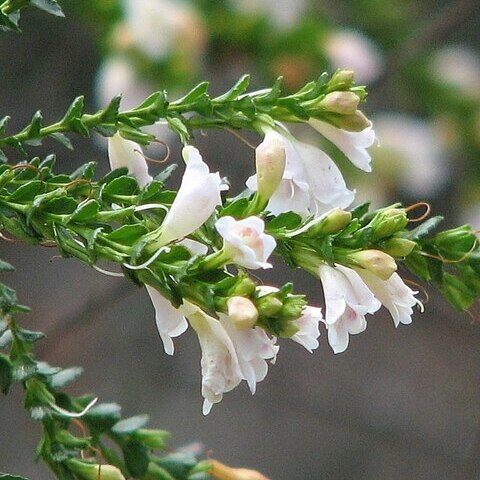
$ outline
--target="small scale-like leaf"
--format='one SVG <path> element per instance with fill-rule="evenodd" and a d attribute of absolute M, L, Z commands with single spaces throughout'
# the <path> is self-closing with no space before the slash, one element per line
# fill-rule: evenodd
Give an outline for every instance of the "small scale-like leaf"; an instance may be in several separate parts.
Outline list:
<path fill-rule="evenodd" d="M 34 343 L 39 340 L 44 338 L 47 336 L 42 332 L 32 331 L 25 329 L 18 329 L 16 333 L 18 337 L 22 342 L 30 344 Z"/>
<path fill-rule="evenodd" d="M 235 100 L 242 94 L 246 91 L 250 83 L 250 75 L 246 74 L 241 77 L 233 86 L 230 90 L 220 96 L 213 99 L 213 103 L 222 103 Z"/>
<path fill-rule="evenodd" d="M 118 404 L 114 403 L 105 403 L 99 405 L 92 408 L 83 416 L 83 420 L 85 420 L 91 427 L 100 432 L 104 431 L 111 428 L 112 426 L 120 420 L 120 412 L 121 408 Z"/>
<path fill-rule="evenodd" d="M 107 235 L 107 238 L 112 241 L 125 245 L 132 245 L 148 232 L 148 229 L 144 226 L 140 224 L 133 224 L 131 225 L 125 225 L 115 230 L 111 233 Z"/>
<path fill-rule="evenodd" d="M 30 480 L 23 476 L 10 474 L 6 473 L 0 473 L 0 480 Z"/>
<path fill-rule="evenodd" d="M 60 132 L 56 132 L 58 133 L 53 133 L 48 136 L 52 137 L 54 139 L 69 150 L 73 150 L 74 149 L 70 139 L 64 134 Z"/>
<path fill-rule="evenodd" d="M 10 272 L 15 271 L 15 267 L 5 261 L 0 259 L 0 272 Z M 0 332 L 1 330 L 1 326 L 0 327 Z M 0 324 L 1 325 L 1 321 Z"/>
<path fill-rule="evenodd" d="M 149 419 L 148 415 L 139 415 L 125 419 L 118 422 L 112 427 L 112 431 L 117 434 L 126 435 L 131 433 L 145 426 Z"/>
<path fill-rule="evenodd" d="M 61 17 L 64 17 L 64 13 L 63 13 L 62 9 L 58 3 L 57 0 L 31 0 L 32 5 L 53 15 Z"/>
<path fill-rule="evenodd" d="M 69 220 L 71 222 L 83 222 L 94 219 L 98 213 L 100 209 L 100 204 L 95 199 L 91 199 L 86 202 L 79 205 L 73 213 Z"/>
<path fill-rule="evenodd" d="M 36 196 L 43 188 L 43 183 L 39 180 L 33 180 L 29 182 L 22 185 L 16 189 L 13 193 L 8 196 L 8 200 L 14 202 L 29 202 L 33 200 Z"/>
<path fill-rule="evenodd" d="M 103 191 L 103 195 L 111 196 L 124 195 L 131 195 L 135 194 L 138 190 L 138 185 L 135 179 L 129 176 L 123 176 L 114 179 L 106 185 Z"/>
<path fill-rule="evenodd" d="M 72 367 L 70 368 L 64 369 L 57 373 L 52 376 L 49 380 L 49 382 L 52 388 L 62 388 L 68 384 L 74 381 L 83 373 L 83 369 L 79 367 Z"/>
<path fill-rule="evenodd" d="M 73 180 L 81 178 L 85 179 L 90 180 L 94 177 L 95 171 L 97 164 L 96 162 L 89 162 L 76 169 L 69 177 Z"/>
<path fill-rule="evenodd" d="M 150 461 L 148 448 L 140 442 L 133 440 L 131 440 L 123 445 L 122 449 L 126 466 L 132 477 L 139 478 L 143 477 L 147 471 Z"/>
<path fill-rule="evenodd" d="M 8 357 L 4 355 L 0 354 L 0 391 L 5 395 L 7 394 L 13 381 L 12 365 Z"/>

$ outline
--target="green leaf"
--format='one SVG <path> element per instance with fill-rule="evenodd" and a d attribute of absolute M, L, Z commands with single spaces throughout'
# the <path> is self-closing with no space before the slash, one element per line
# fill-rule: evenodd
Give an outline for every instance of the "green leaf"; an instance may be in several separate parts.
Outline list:
<path fill-rule="evenodd" d="M 7 394 L 13 381 L 12 369 L 13 371 L 12 365 L 8 357 L 4 355 L 0 354 L 0 391 L 5 395 Z"/>
<path fill-rule="evenodd" d="M 144 226 L 140 224 L 133 224 L 131 225 L 125 225 L 115 230 L 111 233 L 106 236 L 109 240 L 122 244 L 130 246 L 132 245 L 148 232 L 148 229 Z"/>
<path fill-rule="evenodd" d="M 9 474 L 5 473 L 0 473 L 0 480 L 30 480 L 25 477 L 18 475 Z"/>
<path fill-rule="evenodd" d="M 16 306 L 17 302 L 17 296 L 15 290 L 14 290 L 0 282 L 0 309 L 5 313 L 9 312 Z"/>
<path fill-rule="evenodd" d="M 102 120 L 106 122 L 116 123 L 122 97 L 121 95 L 117 95 L 111 100 L 109 104 L 102 113 Z"/>
<path fill-rule="evenodd" d="M 77 209 L 77 203 L 72 197 L 66 196 L 66 193 L 65 196 L 58 197 L 48 201 L 44 206 L 44 210 L 52 214 L 65 215 L 70 215 Z"/>
<path fill-rule="evenodd" d="M 0 351 L 9 345 L 10 345 L 13 339 L 12 335 L 9 329 L 1 335 L 0 336 Z"/>
<path fill-rule="evenodd" d="M 242 94 L 246 91 L 250 83 L 250 75 L 244 75 L 235 83 L 231 89 L 222 95 L 213 99 L 213 103 L 222 103 L 235 100 Z"/>
<path fill-rule="evenodd" d="M 18 22 L 19 16 L 18 12 L 15 12 L 9 15 L 8 15 L 4 13 L 0 10 L 0 30 L 6 31 L 10 30 L 13 31 L 20 32 L 20 28 L 18 26 Z"/>
<path fill-rule="evenodd" d="M 439 216 L 434 217 L 430 218 L 426 221 L 413 230 L 409 231 L 405 238 L 416 241 L 420 240 L 428 235 L 443 221 L 443 217 Z"/>
<path fill-rule="evenodd" d="M 115 433 L 121 435 L 125 435 L 130 434 L 139 429 L 143 427 L 147 424 L 149 418 L 148 415 L 139 415 L 125 419 L 118 422 L 113 426 L 111 430 Z"/>
<path fill-rule="evenodd" d="M 266 230 L 271 232 L 283 230 L 291 230 L 295 229 L 299 227 L 302 221 L 301 216 L 293 212 L 285 212 L 273 218 L 267 225 Z"/>
<path fill-rule="evenodd" d="M 70 139 L 64 134 L 59 132 L 57 132 L 49 135 L 50 137 L 54 139 L 69 150 L 73 150 L 74 149 Z"/>
<path fill-rule="evenodd" d="M 83 222 L 91 220 L 95 218 L 98 213 L 100 209 L 100 205 L 98 201 L 94 199 L 91 199 L 86 202 L 79 205 L 77 207 L 70 218 L 68 222 Z"/>
<path fill-rule="evenodd" d="M 181 118 L 175 117 L 168 117 L 167 120 L 170 128 L 179 136 L 182 143 L 186 144 L 190 138 L 190 133 L 187 127 L 183 122 Z"/>
<path fill-rule="evenodd" d="M 156 460 L 156 464 L 162 467 L 166 470 L 175 478 L 186 478 L 191 469 L 196 466 L 197 462 L 196 458 L 193 455 L 177 452 L 166 456 L 160 459 Z"/>
<path fill-rule="evenodd" d="M 138 185 L 136 181 L 133 177 L 127 176 L 122 176 L 112 180 L 112 181 L 107 184 L 103 190 L 103 195 L 111 196 L 124 195 L 132 195 L 138 192 Z"/>
<path fill-rule="evenodd" d="M 15 271 L 15 267 L 5 261 L 0 259 L 0 272 L 10 272 Z M 1 327 L 0 330 L 1 332 Z M 0 323 L 1 325 L 1 321 Z"/>
<path fill-rule="evenodd" d="M 182 98 L 174 102 L 176 104 L 181 104 L 186 105 L 197 102 L 201 98 L 206 96 L 208 94 L 209 82 L 203 81 L 196 86 L 191 90 Z"/>
<path fill-rule="evenodd" d="M 33 116 L 27 130 L 28 140 L 37 139 L 40 137 L 40 129 L 41 131 L 43 117 L 40 111 L 37 111 Z"/>
<path fill-rule="evenodd" d="M 163 170 L 156 176 L 154 180 L 163 184 L 168 180 L 173 173 L 178 167 L 178 164 L 171 164 Z"/>
<path fill-rule="evenodd" d="M 89 180 L 91 180 L 94 176 L 97 163 L 92 161 L 85 164 L 81 166 L 73 172 L 69 177 L 73 180 L 77 179 L 82 178 Z"/>
<path fill-rule="evenodd" d="M 74 100 L 69 107 L 63 118 L 61 122 L 68 125 L 74 120 L 82 118 L 84 107 L 84 96 L 77 96 Z"/>
<path fill-rule="evenodd" d="M 51 14 L 56 16 L 63 17 L 65 16 L 62 10 L 62 9 L 56 0 L 31 0 L 32 5 Z"/>
<path fill-rule="evenodd" d="M 46 336 L 43 332 L 33 331 L 32 331 L 25 329 L 18 329 L 16 333 L 17 337 L 23 342 L 25 343 L 32 344 L 41 339 L 45 338 Z"/>
<path fill-rule="evenodd" d="M 10 116 L 6 116 L 0 119 L 0 135 L 2 135 L 4 134 L 9 121 L 11 117 Z"/>
<path fill-rule="evenodd" d="M 126 176 L 128 173 L 128 169 L 127 167 L 123 167 L 111 171 L 101 179 L 97 183 L 101 185 L 110 183 L 113 179 L 123 176 Z"/>
<path fill-rule="evenodd" d="M 97 432 L 102 432 L 109 429 L 120 420 L 121 416 L 120 413 L 121 407 L 115 403 L 105 403 L 94 407 L 87 412 L 82 418 Z"/>
<path fill-rule="evenodd" d="M 39 180 L 33 180 L 29 182 L 22 185 L 18 188 L 11 194 L 8 197 L 8 201 L 17 202 L 28 202 L 33 201 L 37 194 L 41 191 L 43 186 L 43 182 Z"/>
<path fill-rule="evenodd" d="M 72 367 L 70 368 L 64 369 L 57 373 L 53 375 L 49 379 L 49 383 L 51 387 L 56 389 L 61 388 L 74 381 L 83 373 L 83 369 L 79 367 Z"/>
<path fill-rule="evenodd" d="M 140 478 L 144 476 L 147 471 L 150 460 L 148 448 L 140 442 L 133 440 L 131 440 L 124 444 L 122 449 L 126 466 L 131 475 L 136 478 Z"/>

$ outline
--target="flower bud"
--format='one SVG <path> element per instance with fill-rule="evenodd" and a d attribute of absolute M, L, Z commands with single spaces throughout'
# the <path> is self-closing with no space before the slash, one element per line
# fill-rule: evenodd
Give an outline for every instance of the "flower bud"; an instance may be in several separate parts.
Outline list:
<path fill-rule="evenodd" d="M 252 301 L 247 298 L 238 296 L 235 296 L 230 298 L 227 302 L 228 315 L 238 330 L 246 330 L 254 326 L 258 318 L 258 311 Z"/>
<path fill-rule="evenodd" d="M 329 82 L 329 86 L 333 89 L 333 88 L 337 89 L 341 88 L 350 87 L 354 84 L 354 80 L 355 74 L 353 70 L 340 69 L 335 72 L 331 78 Z"/>
<path fill-rule="evenodd" d="M 470 225 L 466 225 L 440 232 L 435 237 L 435 244 L 441 254 L 450 258 L 458 258 L 471 251 L 477 241 L 476 235 L 474 234 Z"/>
<path fill-rule="evenodd" d="M 228 466 L 221 463 L 216 460 L 211 460 L 211 467 L 209 472 L 211 476 L 218 480 L 267 480 L 269 479 L 259 472 L 258 471 L 240 468 L 233 468 Z"/>
<path fill-rule="evenodd" d="M 371 126 L 371 123 L 365 115 L 361 111 L 357 110 L 355 113 L 348 115 L 343 115 L 334 117 L 332 116 L 328 116 L 328 122 L 337 127 L 344 130 L 352 132 L 360 132 L 365 129 Z"/>
<path fill-rule="evenodd" d="M 351 212 L 346 211 L 339 208 L 333 210 L 329 213 L 320 221 L 307 230 L 307 234 L 310 236 L 324 235 L 328 235 L 336 233 L 348 226 L 352 218 Z"/>
<path fill-rule="evenodd" d="M 286 154 L 284 145 L 279 134 L 275 132 L 267 132 L 263 141 L 256 149 L 256 161 L 257 183 L 257 189 L 258 195 L 263 202 L 267 202 L 277 189 L 282 179 L 286 163 Z"/>
<path fill-rule="evenodd" d="M 258 299 L 256 303 L 259 315 L 261 316 L 272 317 L 278 314 L 281 310 L 283 306 L 282 301 L 277 298 L 272 294 L 268 294 L 263 296 Z"/>
<path fill-rule="evenodd" d="M 111 465 L 103 465 L 87 463 L 74 459 L 65 460 L 65 463 L 70 470 L 76 475 L 85 480 L 125 480 L 125 478 L 119 469 Z"/>
<path fill-rule="evenodd" d="M 391 238 L 383 243 L 383 248 L 385 252 L 393 257 L 405 257 L 409 255 L 416 246 L 416 242 L 403 238 Z"/>
<path fill-rule="evenodd" d="M 243 276 L 235 285 L 232 292 L 234 295 L 245 296 L 249 296 L 254 293 L 256 287 L 256 283 L 249 277 Z"/>
<path fill-rule="evenodd" d="M 356 113 L 359 103 L 360 99 L 355 93 L 348 91 L 337 91 L 329 93 L 318 103 L 318 107 L 326 111 L 343 115 L 353 115 Z"/>
<path fill-rule="evenodd" d="M 375 216 L 370 223 L 369 226 L 373 231 L 373 239 L 379 239 L 388 237 L 404 229 L 408 223 L 408 218 L 405 209 L 399 208 L 387 208 L 379 211 Z"/>
<path fill-rule="evenodd" d="M 354 265 L 366 269 L 383 280 L 388 280 L 397 269 L 397 266 L 394 259 L 389 255 L 379 250 L 370 249 L 353 253 L 348 255 L 349 260 L 353 261 Z"/>

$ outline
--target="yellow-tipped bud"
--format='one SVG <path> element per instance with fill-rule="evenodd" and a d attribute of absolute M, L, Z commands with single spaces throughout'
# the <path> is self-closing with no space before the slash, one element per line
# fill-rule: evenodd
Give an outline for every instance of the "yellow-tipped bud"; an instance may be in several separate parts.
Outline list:
<path fill-rule="evenodd" d="M 259 197 L 266 203 L 277 189 L 282 179 L 286 163 L 286 155 L 285 148 L 280 135 L 273 131 L 266 133 L 264 141 L 256 148 L 257 189 Z"/>
<path fill-rule="evenodd" d="M 253 327 L 258 319 L 258 311 L 252 301 L 247 298 L 238 296 L 235 296 L 228 299 L 227 303 L 228 315 L 238 330 L 245 330 Z"/>
<path fill-rule="evenodd" d="M 111 465 L 102 465 L 86 463 L 75 459 L 70 459 L 65 462 L 68 468 L 79 477 L 85 480 L 125 480 L 125 478 L 119 469 Z"/>
<path fill-rule="evenodd" d="M 233 468 L 223 464 L 215 460 L 211 460 L 211 468 L 209 472 L 211 476 L 218 480 L 269 480 L 268 478 L 259 472 L 254 470 L 239 468 Z"/>
<path fill-rule="evenodd" d="M 343 115 L 353 115 L 356 113 L 359 103 L 360 99 L 355 93 L 348 91 L 338 91 L 329 93 L 318 103 L 318 107 L 319 107 L 326 111 Z"/>
<path fill-rule="evenodd" d="M 379 250 L 369 249 L 371 250 L 365 250 L 353 253 L 349 255 L 349 259 L 353 261 L 356 266 L 366 269 L 383 280 L 388 280 L 397 269 L 397 265 L 394 259 L 389 255 Z"/>

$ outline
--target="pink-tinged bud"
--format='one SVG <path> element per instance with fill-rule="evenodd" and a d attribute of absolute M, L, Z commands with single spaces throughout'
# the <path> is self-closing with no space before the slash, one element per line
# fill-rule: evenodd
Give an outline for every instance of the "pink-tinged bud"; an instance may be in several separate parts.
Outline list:
<path fill-rule="evenodd" d="M 274 131 L 266 132 L 264 140 L 256 149 L 257 192 L 262 201 L 267 202 L 277 189 L 282 179 L 286 163 L 286 154 L 284 144 L 280 135 Z"/>
<path fill-rule="evenodd" d="M 343 115 L 353 115 L 356 113 L 360 100 L 360 99 L 355 93 L 348 91 L 337 91 L 329 93 L 318 103 L 318 107 L 326 111 Z"/>
<path fill-rule="evenodd" d="M 211 468 L 209 472 L 211 476 L 218 480 L 270 480 L 259 472 L 254 470 L 239 468 L 233 468 L 223 464 L 215 460 L 211 460 Z"/>
<path fill-rule="evenodd" d="M 69 469 L 79 477 L 85 480 L 125 480 L 125 478 L 119 469 L 111 465 L 103 465 L 87 463 L 74 459 L 68 459 L 65 463 Z"/>
<path fill-rule="evenodd" d="M 357 252 L 348 255 L 349 260 L 353 261 L 354 265 L 366 269 L 383 280 L 388 280 L 397 269 L 397 265 L 394 259 L 389 255 L 379 250 L 370 249 Z"/>
<path fill-rule="evenodd" d="M 258 318 L 258 311 L 252 301 L 247 298 L 238 296 L 235 296 L 228 299 L 227 303 L 228 315 L 238 330 L 246 330 L 250 328 L 253 328 Z"/>

